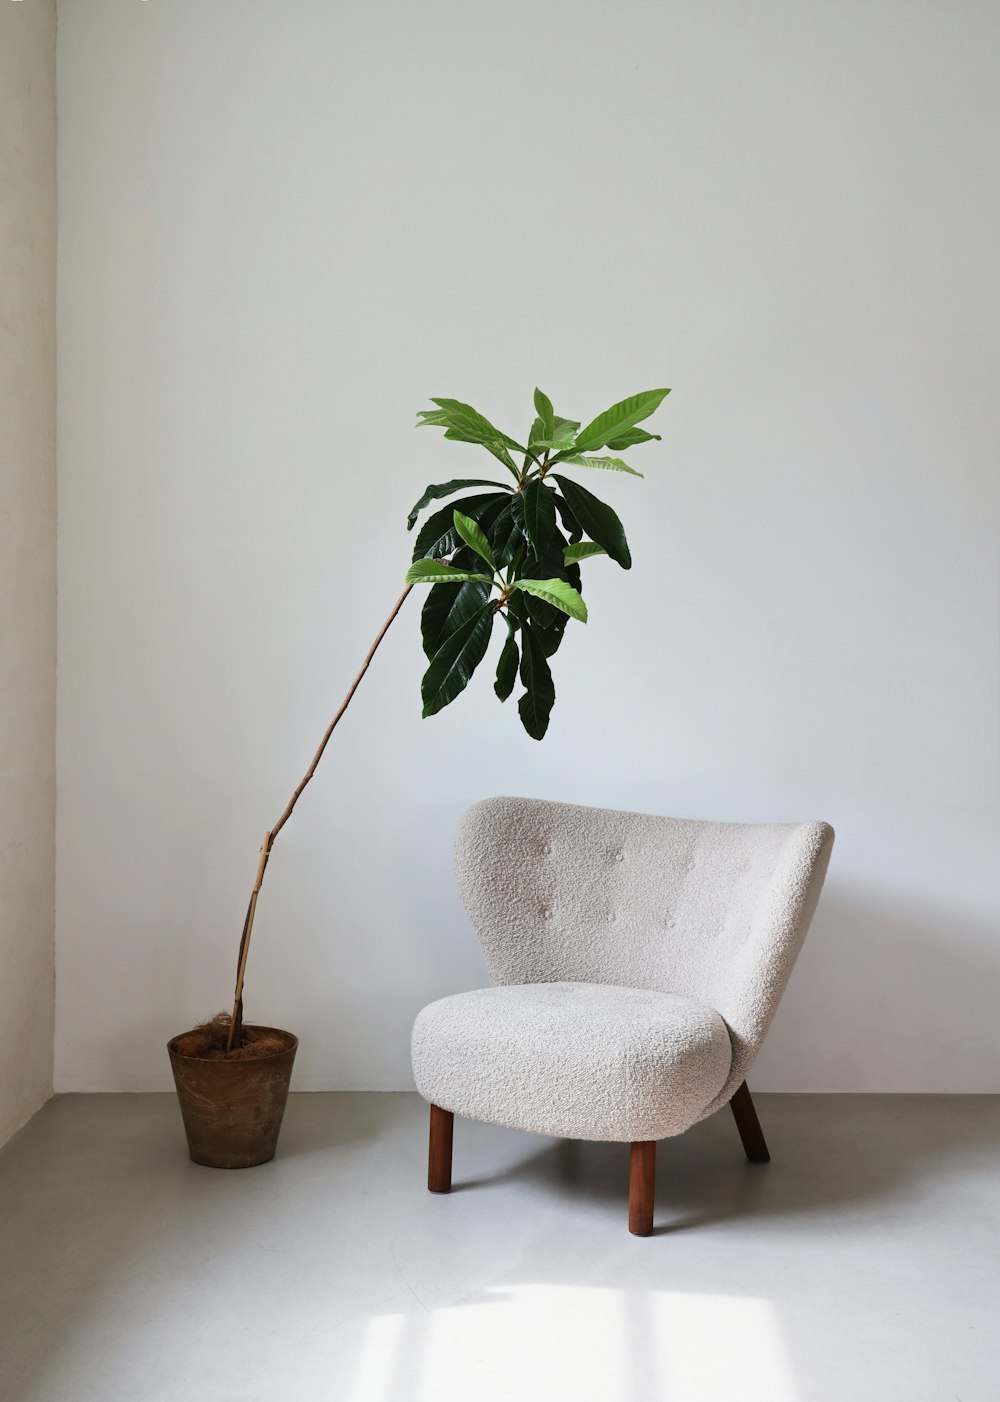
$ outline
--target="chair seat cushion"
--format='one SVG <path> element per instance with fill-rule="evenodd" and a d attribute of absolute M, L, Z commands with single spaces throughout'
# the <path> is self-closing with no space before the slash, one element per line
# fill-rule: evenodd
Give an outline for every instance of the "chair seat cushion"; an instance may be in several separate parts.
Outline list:
<path fill-rule="evenodd" d="M 447 997 L 426 1006 L 416 1018 L 412 1041 L 413 1068 L 418 1090 L 427 1101 L 467 1118 L 560 1137 L 617 1141 L 654 1140 L 681 1133 L 698 1119 L 725 1084 L 733 1055 L 726 1023 L 715 1010 L 689 998 L 648 990 L 575 982 L 496 986 Z"/>

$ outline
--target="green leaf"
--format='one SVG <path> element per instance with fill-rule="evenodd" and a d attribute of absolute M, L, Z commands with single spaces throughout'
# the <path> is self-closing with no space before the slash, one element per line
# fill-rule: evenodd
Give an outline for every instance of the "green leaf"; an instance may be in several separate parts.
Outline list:
<path fill-rule="evenodd" d="M 603 546 L 589 541 L 571 544 L 566 546 L 563 551 L 564 561 L 569 564 L 597 555 L 607 554 Z"/>
<path fill-rule="evenodd" d="M 466 686 L 487 651 L 495 612 L 493 604 L 489 604 L 471 617 L 447 638 L 432 660 L 422 680 L 421 687 L 424 718 L 435 714 L 457 697 Z"/>
<path fill-rule="evenodd" d="M 666 389 L 657 389 L 642 392 L 624 399 L 599 415 L 576 436 L 576 446 L 582 452 L 594 450 L 620 437 L 637 423 L 651 415 L 670 391 Z"/>
<path fill-rule="evenodd" d="M 431 558 L 423 558 L 411 564 L 404 579 L 407 584 L 430 583 L 436 584 L 445 583 L 459 583 L 467 581 L 483 581 L 490 585 L 494 582 L 489 577 L 482 574 L 458 569 Z"/>
<path fill-rule="evenodd" d="M 516 477 L 519 475 L 515 464 L 503 442 L 499 440 L 489 440 L 471 439 L 463 432 L 448 427 L 444 435 L 446 439 L 467 442 L 474 442 L 484 447 Z"/>
<path fill-rule="evenodd" d="M 575 444 L 574 433 L 580 426 L 578 422 L 553 416 L 552 425 L 547 427 L 539 416 L 534 420 L 529 438 L 529 450 L 543 450 L 553 453 L 574 449 Z"/>
<path fill-rule="evenodd" d="M 536 478 L 528 482 L 523 491 L 523 517 L 525 530 L 529 541 L 536 555 L 541 556 L 548 547 L 556 527 L 556 516 L 555 497 L 553 491 Z"/>
<path fill-rule="evenodd" d="M 615 451 L 621 451 L 635 445 L 649 441 L 661 441 L 661 435 L 650 433 L 643 429 L 635 427 L 629 430 L 621 436 L 607 442 L 606 446 Z"/>
<path fill-rule="evenodd" d="M 612 471 L 623 472 L 640 477 L 644 475 L 630 467 L 622 460 L 614 457 L 573 455 L 559 458 L 560 464 Z"/>
<path fill-rule="evenodd" d="M 496 427 L 478 411 L 468 404 L 449 398 L 432 398 L 432 402 L 448 415 L 449 435 L 479 444 L 502 443 L 505 447 L 524 452 L 524 448 Z"/>
<path fill-rule="evenodd" d="M 460 512 L 457 508 L 453 514 L 455 530 L 471 549 L 484 560 L 491 570 L 495 571 L 496 565 L 487 537 L 474 520 Z"/>
<path fill-rule="evenodd" d="M 504 567 L 510 564 L 523 540 L 520 519 L 515 515 L 514 504 L 517 502 L 523 520 L 523 495 L 516 494 L 505 503 L 492 524 L 489 535 L 494 556 L 499 566 Z"/>
<path fill-rule="evenodd" d="M 407 529 L 411 531 L 421 510 L 432 501 L 451 495 L 456 491 L 469 487 L 482 486 L 493 486 L 501 490 L 508 490 L 504 484 L 487 479 L 456 479 L 443 484 L 433 484 L 428 486 L 421 498 L 414 505 L 407 518 Z"/>
<path fill-rule="evenodd" d="M 503 507 L 509 503 L 510 498 L 507 492 L 494 492 L 464 498 L 435 512 L 425 520 L 415 540 L 412 558 L 437 557 L 451 554 L 458 548 L 459 538 L 454 528 L 454 510 L 458 509 L 479 523 L 484 530 L 498 517 Z"/>
<path fill-rule="evenodd" d="M 586 605 L 577 590 L 565 581 L 555 578 L 542 580 L 523 578 L 514 582 L 513 588 L 533 595 L 578 620 L 585 623 L 588 617 Z"/>
<path fill-rule="evenodd" d="M 508 622 L 508 637 L 504 644 L 498 663 L 494 690 L 499 699 L 503 702 L 511 695 L 517 675 L 519 654 L 513 626 Z"/>
<path fill-rule="evenodd" d="M 552 403 L 544 393 L 536 387 L 534 393 L 534 404 L 536 412 L 541 422 L 543 430 L 541 437 L 550 439 L 553 435 L 554 415 Z"/>
<path fill-rule="evenodd" d="M 550 669 L 544 653 L 531 627 L 525 624 L 521 633 L 521 648 L 520 679 L 526 689 L 518 704 L 518 710 L 524 730 L 534 739 L 541 740 L 546 732 L 555 698 L 555 693 Z"/>
<path fill-rule="evenodd" d="M 535 637 L 545 657 L 550 658 L 556 653 L 563 640 L 568 625 L 571 620 L 567 615 L 552 609 L 550 613 L 555 622 L 553 626 L 539 628 L 536 619 L 532 616 L 529 621 L 536 628 Z M 540 605 L 540 601 L 534 599 L 533 602 Z"/>
<path fill-rule="evenodd" d="M 512 620 L 520 628 L 529 621 L 527 606 L 528 601 L 527 597 L 514 592 L 509 598 L 506 606 L 509 617 L 508 621 Z"/>
<path fill-rule="evenodd" d="M 514 593 L 508 601 L 508 610 L 516 599 L 521 599 L 528 618 L 536 626 L 536 636 L 546 650 L 546 656 L 557 649 L 569 617 L 560 609 L 531 592 Z M 557 530 L 549 547 L 541 557 L 528 556 L 521 569 L 512 571 L 509 577 L 512 581 L 520 579 L 542 582 L 555 577 L 576 586 L 580 583 L 578 566 L 566 566 L 562 553 L 566 541 Z M 570 578 L 570 569 L 577 571 L 575 580 Z M 555 638 L 549 638 L 554 630 Z"/>
<path fill-rule="evenodd" d="M 559 484 L 568 507 L 585 534 L 606 550 L 609 556 L 625 569 L 631 568 L 631 558 L 622 523 L 613 509 L 571 480 L 555 474 L 555 479 Z"/>
<path fill-rule="evenodd" d="M 430 662 L 445 640 L 473 615 L 486 606 L 490 596 L 490 587 L 484 582 L 471 580 L 460 584 L 457 588 L 452 584 L 434 584 L 428 592 L 421 613 L 421 629 L 423 650 Z"/>
<path fill-rule="evenodd" d="M 419 412 L 420 426 L 432 425 L 444 427 L 446 438 L 483 445 L 494 456 L 516 477 L 518 472 L 508 450 L 512 448 L 521 452 L 525 451 L 515 441 L 498 429 L 473 407 L 460 401 L 447 398 L 432 398 L 437 409 Z"/>
<path fill-rule="evenodd" d="M 581 527 L 574 517 L 567 504 L 561 497 L 556 495 L 556 506 L 562 526 L 571 544 L 575 544 L 580 541 L 583 533 Z"/>

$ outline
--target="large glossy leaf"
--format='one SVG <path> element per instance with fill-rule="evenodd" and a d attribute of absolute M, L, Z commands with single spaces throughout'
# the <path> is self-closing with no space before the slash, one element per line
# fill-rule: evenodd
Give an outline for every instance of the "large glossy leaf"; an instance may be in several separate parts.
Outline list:
<path fill-rule="evenodd" d="M 572 431 L 568 430 L 557 430 L 552 438 L 535 441 L 534 448 L 544 450 L 550 454 L 555 454 L 575 450 L 575 441 Z"/>
<path fill-rule="evenodd" d="M 506 606 L 509 617 L 519 628 L 529 621 L 528 608 L 528 595 L 514 592 L 509 598 Z"/>
<path fill-rule="evenodd" d="M 427 583 L 436 584 L 456 584 L 468 581 L 484 581 L 488 584 L 492 583 L 491 579 L 481 573 L 461 570 L 432 558 L 423 558 L 411 564 L 405 576 L 405 582 L 409 584 Z"/>
<path fill-rule="evenodd" d="M 555 493 L 536 478 L 528 482 L 523 491 L 523 520 L 526 534 L 534 552 L 539 557 L 543 555 L 552 539 L 556 525 Z"/>
<path fill-rule="evenodd" d="M 421 613 L 421 629 L 423 650 L 430 662 L 446 639 L 471 617 L 485 607 L 490 595 L 490 588 L 485 582 L 469 581 L 455 587 L 449 584 L 433 585 L 428 592 Z"/>
<path fill-rule="evenodd" d="M 543 580 L 555 577 L 567 579 L 567 569 L 562 553 L 566 541 L 560 532 L 556 530 L 548 547 L 540 557 L 528 552 L 519 569 L 510 576 L 513 580 L 522 577 L 535 580 Z M 528 600 L 529 615 L 542 626 L 551 626 L 560 616 L 557 610 L 533 597 Z"/>
<path fill-rule="evenodd" d="M 622 472 L 640 477 L 644 475 L 632 468 L 618 457 L 574 455 L 559 458 L 560 464 L 566 466 L 575 466 L 610 471 Z"/>
<path fill-rule="evenodd" d="M 520 569 L 512 573 L 511 579 L 523 578 L 542 581 L 552 578 L 562 579 L 579 589 L 580 579 L 578 566 L 566 564 L 562 553 L 567 541 L 557 529 L 548 548 L 541 557 L 528 556 Z M 535 624 L 538 637 L 547 644 L 547 632 L 554 629 L 559 630 L 560 638 L 568 620 L 566 614 L 556 607 L 534 594 L 527 592 L 525 601 L 528 618 Z M 551 648 L 553 652 L 558 645 L 557 638 Z M 518 597 L 516 592 L 512 597 Z"/>
<path fill-rule="evenodd" d="M 421 689 L 424 718 L 435 714 L 457 697 L 466 686 L 487 650 L 495 612 L 491 603 L 472 616 L 448 637 L 433 658 L 422 680 Z"/>
<path fill-rule="evenodd" d="M 563 558 L 567 564 L 577 562 L 593 556 L 606 554 L 604 547 L 596 543 L 587 541 L 567 545 L 563 550 Z"/>
<path fill-rule="evenodd" d="M 509 615 L 522 629 L 526 624 L 532 627 L 535 639 L 546 658 L 553 656 L 560 646 L 568 626 L 571 621 L 567 614 L 525 591 L 515 591 L 507 601 L 507 610 Z"/>
<path fill-rule="evenodd" d="M 490 567 L 491 571 L 495 571 L 496 565 L 487 537 L 474 520 L 455 509 L 454 514 L 454 527 L 457 533 L 474 552 Z"/>
<path fill-rule="evenodd" d="M 474 442 L 481 445 L 508 469 L 515 478 L 519 476 L 516 466 L 504 443 L 498 439 L 490 440 L 470 439 L 465 432 L 448 428 L 445 432 L 445 438 L 464 442 Z"/>
<path fill-rule="evenodd" d="M 504 644 L 498 663 L 494 688 L 496 694 L 501 701 L 508 699 L 514 687 L 518 669 L 519 653 L 513 626 L 508 622 L 508 636 Z"/>
<path fill-rule="evenodd" d="M 541 740 L 546 732 L 555 696 L 551 673 L 547 660 L 531 626 L 526 624 L 521 630 L 521 649 L 520 678 L 526 689 L 519 701 L 518 708 L 523 727 L 532 739 Z"/>
<path fill-rule="evenodd" d="M 549 439 L 553 437 L 554 413 L 552 403 L 544 393 L 536 387 L 534 394 L 534 406 L 543 430 L 540 437 Z"/>
<path fill-rule="evenodd" d="M 574 433 L 580 427 L 579 422 L 552 415 L 551 422 L 547 422 L 540 417 L 536 417 L 533 423 L 529 440 L 529 448 L 536 452 L 556 453 L 572 449 L 575 443 Z"/>
<path fill-rule="evenodd" d="M 535 637 L 545 657 L 550 658 L 556 653 L 562 642 L 570 620 L 569 616 L 555 609 L 548 609 L 552 621 L 547 627 L 538 627 L 534 614 L 530 617 L 530 621 L 535 630 Z M 540 601 L 534 598 L 531 602 L 539 608 L 548 608 Z"/>
<path fill-rule="evenodd" d="M 525 451 L 515 441 L 498 429 L 472 406 L 453 399 L 435 398 L 431 402 L 438 406 L 435 410 L 420 411 L 418 426 L 434 425 L 445 428 L 445 438 L 482 445 L 517 478 L 518 472 L 508 450 Z"/>
<path fill-rule="evenodd" d="M 572 480 L 556 475 L 563 496 L 572 514 L 586 535 L 605 548 L 609 556 L 623 568 L 631 568 L 631 557 L 621 521 L 611 507 L 601 501 Z"/>
<path fill-rule="evenodd" d="M 478 411 L 468 404 L 453 399 L 432 397 L 432 402 L 448 415 L 448 435 L 478 444 L 500 443 L 509 448 L 523 452 L 524 448 L 496 427 Z"/>
<path fill-rule="evenodd" d="M 515 494 L 502 508 L 490 526 L 489 537 L 493 553 L 499 567 L 505 567 L 511 563 L 524 539 L 521 527 L 521 521 L 515 513 L 514 503 L 518 501 L 519 511 L 524 504 L 520 494 Z"/>
<path fill-rule="evenodd" d="M 556 507 L 561 523 L 570 543 L 574 544 L 580 541 L 583 533 L 580 525 L 563 499 L 557 495 L 556 500 Z"/>
<path fill-rule="evenodd" d="M 412 508 L 407 518 L 407 530 L 412 529 L 420 512 L 432 501 L 451 495 L 457 491 L 476 486 L 491 486 L 501 490 L 507 490 L 504 484 L 487 479 L 456 479 L 446 483 L 429 485 L 421 497 Z"/>
<path fill-rule="evenodd" d="M 515 582 L 514 588 L 526 592 L 539 598 L 573 618 L 585 623 L 588 615 L 586 605 L 577 590 L 564 580 L 556 578 L 544 579 L 532 579 L 524 578 Z"/>
<path fill-rule="evenodd" d="M 613 440 L 608 440 L 605 446 L 609 447 L 614 451 L 621 451 L 635 445 L 650 441 L 660 441 L 662 436 L 658 434 L 652 434 L 643 429 L 635 427 Z"/>
<path fill-rule="evenodd" d="M 459 538 L 454 528 L 454 510 L 458 509 L 465 515 L 477 521 L 484 530 L 488 530 L 490 524 L 510 498 L 506 492 L 494 492 L 461 499 L 435 512 L 424 521 L 414 543 L 413 559 L 450 555 L 458 548 Z"/>
<path fill-rule="evenodd" d="M 576 435 L 576 446 L 582 453 L 595 450 L 620 437 L 638 423 L 652 414 L 669 392 L 669 388 L 641 392 L 620 401 L 599 415 Z"/>

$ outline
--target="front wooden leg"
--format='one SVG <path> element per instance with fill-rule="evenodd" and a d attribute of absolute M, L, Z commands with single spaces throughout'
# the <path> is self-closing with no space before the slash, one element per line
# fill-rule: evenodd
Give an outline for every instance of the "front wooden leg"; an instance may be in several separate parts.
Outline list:
<path fill-rule="evenodd" d="M 655 1167 L 656 1141 L 641 1141 L 631 1143 L 629 1201 L 629 1231 L 635 1235 L 648 1236 L 652 1233 L 655 1189 Z"/>
<path fill-rule="evenodd" d="M 747 1158 L 750 1162 L 761 1163 L 770 1161 L 770 1156 L 747 1084 L 743 1081 L 731 1099 L 730 1104 Z"/>
<path fill-rule="evenodd" d="M 452 1165 L 454 1113 L 432 1104 L 430 1110 L 428 1167 L 428 1190 L 435 1193 L 449 1193 L 452 1185 Z"/>

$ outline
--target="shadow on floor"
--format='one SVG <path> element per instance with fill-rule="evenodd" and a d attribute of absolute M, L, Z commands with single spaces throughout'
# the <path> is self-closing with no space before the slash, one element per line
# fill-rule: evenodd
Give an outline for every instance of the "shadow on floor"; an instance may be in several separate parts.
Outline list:
<path fill-rule="evenodd" d="M 952 1159 L 1000 1159 L 1000 1117 L 993 1097 L 762 1095 L 755 1098 L 772 1157 L 771 1164 L 747 1163 L 729 1107 L 674 1139 L 660 1141 L 657 1151 L 657 1190 L 654 1235 L 669 1234 L 736 1218 L 757 1218 L 762 1224 L 777 1218 L 834 1211 L 890 1199 L 896 1204 L 920 1193 L 926 1181 L 940 1176 Z M 629 1148 L 621 1144 L 540 1140 L 538 1148 L 494 1173 L 462 1177 L 461 1124 L 456 1124 L 454 1192 L 490 1191 L 507 1183 L 532 1185 L 540 1191 L 592 1199 L 626 1216 Z"/>

